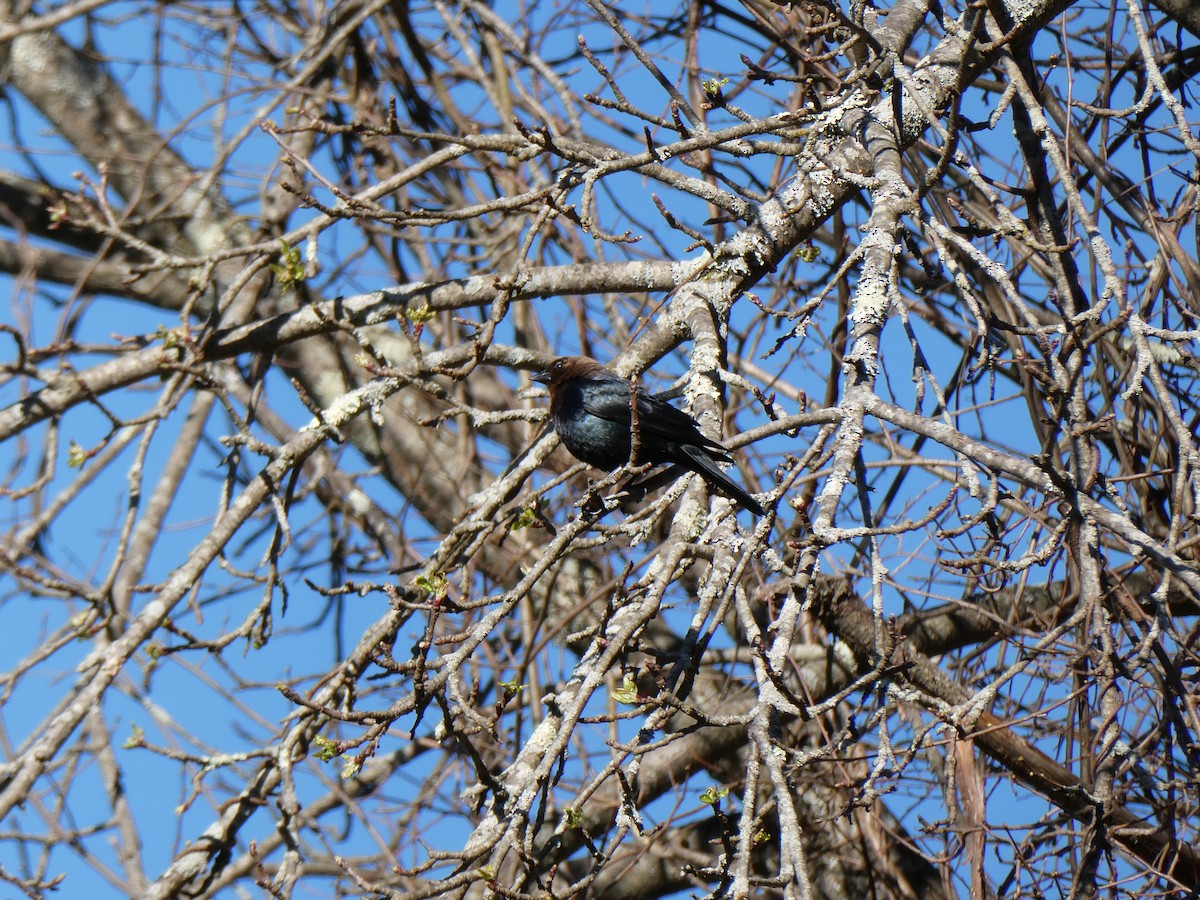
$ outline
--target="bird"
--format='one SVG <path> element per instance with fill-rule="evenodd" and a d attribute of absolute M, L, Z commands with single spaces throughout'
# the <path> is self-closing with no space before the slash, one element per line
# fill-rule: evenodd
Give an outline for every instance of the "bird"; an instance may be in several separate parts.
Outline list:
<path fill-rule="evenodd" d="M 562 443 L 579 460 L 597 468 L 611 471 L 629 462 L 632 442 L 631 384 L 588 356 L 566 356 L 555 359 L 547 369 L 532 377 L 549 388 L 550 400 L 550 419 Z M 697 422 L 688 414 L 638 387 L 635 391 L 637 415 L 638 463 L 665 464 L 700 475 L 710 486 L 718 488 L 756 516 L 765 515 L 759 502 L 722 470 L 716 463 L 733 463 L 727 448 L 700 433 Z"/>

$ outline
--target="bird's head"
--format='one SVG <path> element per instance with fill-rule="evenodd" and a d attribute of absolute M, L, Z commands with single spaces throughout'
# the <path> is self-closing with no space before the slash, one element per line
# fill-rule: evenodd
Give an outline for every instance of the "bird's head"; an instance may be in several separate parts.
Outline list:
<path fill-rule="evenodd" d="M 567 356 L 557 358 L 545 370 L 534 375 L 533 380 L 546 385 L 552 388 L 576 380 L 586 380 L 613 376 L 607 369 L 595 360 L 584 356 Z"/>

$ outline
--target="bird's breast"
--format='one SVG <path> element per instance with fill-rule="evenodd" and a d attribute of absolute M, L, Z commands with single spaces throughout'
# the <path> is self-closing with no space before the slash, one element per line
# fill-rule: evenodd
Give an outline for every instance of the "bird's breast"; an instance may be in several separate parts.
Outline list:
<path fill-rule="evenodd" d="M 563 443 L 576 458 L 598 468 L 612 470 L 626 463 L 630 453 L 630 431 L 628 425 L 599 417 L 587 411 L 584 405 L 582 393 L 578 386 L 571 386 L 560 394 L 556 408 L 552 410 L 555 427 Z"/>

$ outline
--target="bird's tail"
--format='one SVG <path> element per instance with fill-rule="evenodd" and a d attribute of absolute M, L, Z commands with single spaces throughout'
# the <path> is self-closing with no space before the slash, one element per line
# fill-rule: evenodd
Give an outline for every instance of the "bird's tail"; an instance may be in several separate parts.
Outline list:
<path fill-rule="evenodd" d="M 678 461 L 687 468 L 703 477 L 710 486 L 715 486 L 735 500 L 739 505 L 758 516 L 764 515 L 764 509 L 747 491 L 734 481 L 722 470 L 704 448 L 691 445 L 677 445 L 684 458 Z"/>

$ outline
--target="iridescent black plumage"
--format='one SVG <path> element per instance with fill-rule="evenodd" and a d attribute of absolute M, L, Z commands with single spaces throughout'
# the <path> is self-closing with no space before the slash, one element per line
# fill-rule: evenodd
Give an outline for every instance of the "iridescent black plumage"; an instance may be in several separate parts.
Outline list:
<path fill-rule="evenodd" d="M 626 463 L 630 458 L 632 426 L 629 383 L 587 356 L 560 357 L 534 379 L 549 386 L 551 420 L 562 442 L 575 457 L 600 469 L 613 470 Z M 764 515 L 761 505 L 716 464 L 733 462 L 725 447 L 703 435 L 690 415 L 638 388 L 636 393 L 639 461 L 656 464 L 669 463 L 698 474 L 756 515 Z"/>

